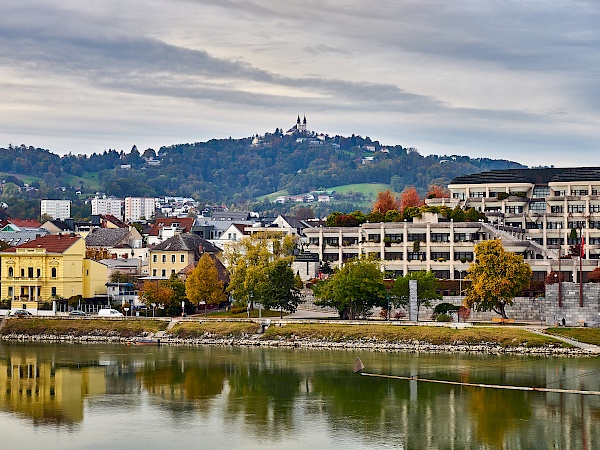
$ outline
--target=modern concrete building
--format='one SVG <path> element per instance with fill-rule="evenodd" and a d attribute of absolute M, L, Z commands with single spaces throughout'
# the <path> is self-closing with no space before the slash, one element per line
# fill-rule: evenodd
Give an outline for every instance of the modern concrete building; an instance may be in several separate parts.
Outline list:
<path fill-rule="evenodd" d="M 565 281 L 578 281 L 580 267 L 585 282 L 587 274 L 600 265 L 600 168 L 573 168 L 567 169 L 547 168 L 543 169 L 516 169 L 492 171 L 455 178 L 449 185 L 451 198 L 426 199 L 426 203 L 431 206 L 459 207 L 465 209 L 473 208 L 485 214 L 489 222 L 459 222 L 446 221 L 436 214 L 426 213 L 410 222 L 390 223 L 366 223 L 358 227 L 329 228 L 325 227 L 304 229 L 304 233 L 308 238 L 308 251 L 319 254 L 320 261 L 329 261 L 334 265 L 339 265 L 349 258 L 372 254 L 383 260 L 385 270 L 394 276 L 417 270 L 431 270 L 441 279 L 462 279 L 474 256 L 474 245 L 480 241 L 500 238 L 505 249 L 522 255 L 532 268 L 534 280 L 543 280 L 550 271 L 562 272 Z M 582 260 L 574 251 L 580 243 L 584 242 Z"/>
<path fill-rule="evenodd" d="M 41 216 L 47 215 L 53 219 L 58 219 L 63 220 L 71 217 L 71 200 L 41 200 Z"/>
<path fill-rule="evenodd" d="M 142 219 L 149 219 L 155 216 L 155 198 L 130 197 L 126 197 L 124 201 L 124 221 L 136 221 Z"/>
<path fill-rule="evenodd" d="M 123 200 L 113 197 L 105 197 L 107 196 L 99 197 L 95 196 L 91 201 L 92 215 L 110 215 L 115 217 L 120 220 L 123 220 Z"/>

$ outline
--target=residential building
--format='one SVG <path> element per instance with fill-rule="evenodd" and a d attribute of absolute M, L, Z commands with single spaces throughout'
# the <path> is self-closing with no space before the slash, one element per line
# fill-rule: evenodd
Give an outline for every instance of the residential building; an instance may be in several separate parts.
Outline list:
<path fill-rule="evenodd" d="M 150 230 L 148 237 L 148 245 L 151 246 L 158 244 L 177 234 L 186 233 L 190 233 L 194 224 L 196 219 L 192 218 L 160 218 L 155 221 Z"/>
<path fill-rule="evenodd" d="M 126 222 L 135 221 L 143 219 L 149 219 L 155 216 L 155 198 L 130 197 L 126 197 L 124 201 L 124 218 Z"/>
<path fill-rule="evenodd" d="M 37 310 L 38 302 L 47 302 L 79 295 L 89 298 L 106 294 L 107 268 L 101 264 L 85 258 L 85 240 L 75 233 L 54 235 L 50 234 L 0 252 L 0 298 L 10 299 L 12 309 L 28 309 Z"/>
<path fill-rule="evenodd" d="M 123 200 L 113 197 L 107 197 L 105 196 L 101 197 L 95 196 L 91 201 L 92 215 L 110 215 L 115 217 L 120 220 L 123 220 Z"/>
<path fill-rule="evenodd" d="M 157 245 L 149 250 L 149 273 L 151 277 L 160 277 L 167 278 L 172 274 L 178 274 L 190 264 L 195 264 L 205 252 L 213 255 L 218 253 L 218 249 L 205 239 L 191 233 L 182 233 L 174 236 Z"/>
<path fill-rule="evenodd" d="M 41 216 L 47 215 L 53 219 L 58 219 L 63 220 L 71 217 L 71 200 L 41 200 Z"/>

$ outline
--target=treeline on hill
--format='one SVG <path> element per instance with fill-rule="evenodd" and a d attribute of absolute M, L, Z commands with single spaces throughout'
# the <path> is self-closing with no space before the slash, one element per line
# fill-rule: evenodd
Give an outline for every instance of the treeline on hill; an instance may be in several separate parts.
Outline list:
<path fill-rule="evenodd" d="M 158 153 L 149 148 L 141 153 L 135 146 L 128 153 L 111 149 L 99 154 L 58 156 L 47 150 L 23 145 L 0 148 L 0 170 L 4 175 L 0 194 L 4 202 L 14 205 L 14 188 L 23 186 L 23 178 L 35 178 L 30 185 L 40 190 L 28 192 L 27 198 L 69 198 L 77 200 L 73 190 L 79 190 L 85 195 L 93 195 L 96 190 L 115 197 L 176 195 L 192 197 L 199 201 L 216 202 L 239 206 L 255 201 L 256 197 L 285 189 L 291 195 L 342 185 L 358 183 L 387 183 L 396 193 L 412 185 L 424 193 L 431 184 L 445 185 L 456 176 L 496 169 L 518 168 L 523 166 L 514 162 L 484 158 L 423 156 L 414 149 L 408 149 L 401 146 L 387 146 L 388 152 L 381 152 L 381 144 L 359 136 L 327 138 L 323 141 L 297 140 L 297 136 L 285 136 L 278 130 L 262 136 L 259 145 L 252 145 L 252 139 L 214 139 L 209 141 L 161 147 Z M 375 145 L 377 152 L 370 152 L 362 149 L 365 144 Z M 147 164 L 149 158 L 160 160 L 160 165 Z M 47 192 L 60 187 L 67 189 L 58 191 Z M 373 157 L 371 161 L 364 161 L 365 156 Z M 263 204 L 263 209 L 268 210 L 271 205 Z M 132 168 L 121 168 L 128 164 Z"/>

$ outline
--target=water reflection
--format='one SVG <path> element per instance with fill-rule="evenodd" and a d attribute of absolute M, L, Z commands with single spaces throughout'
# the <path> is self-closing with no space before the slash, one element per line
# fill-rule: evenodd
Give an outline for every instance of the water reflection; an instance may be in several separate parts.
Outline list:
<path fill-rule="evenodd" d="M 132 418 L 141 423 L 150 423 L 165 436 L 174 432 L 173 423 L 211 433 L 213 444 L 222 446 L 231 436 L 249 439 L 248 449 L 263 442 L 285 443 L 290 448 L 302 448 L 308 445 L 324 447 L 328 441 L 341 442 L 348 448 L 366 448 L 393 446 L 403 448 L 594 448 L 600 438 L 600 399 L 593 397 L 470 388 L 365 377 L 353 374 L 350 369 L 356 353 L 348 351 L 223 348 L 195 348 L 100 346 L 67 346 L 0 344 L 0 409 L 37 424 L 59 426 L 86 423 L 85 414 Z M 369 372 L 485 383 L 550 386 L 577 389 L 600 390 L 598 377 L 586 375 L 600 369 L 599 360 L 592 358 L 529 358 L 508 356 L 426 355 L 361 352 L 361 356 Z M 86 427 L 76 427 L 72 431 L 84 437 Z"/>

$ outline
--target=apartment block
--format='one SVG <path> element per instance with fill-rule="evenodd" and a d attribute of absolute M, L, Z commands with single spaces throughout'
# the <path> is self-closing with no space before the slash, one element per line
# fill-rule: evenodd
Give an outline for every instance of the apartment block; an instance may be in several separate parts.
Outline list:
<path fill-rule="evenodd" d="M 53 219 L 63 220 L 71 217 L 71 200 L 41 200 L 41 216 L 47 215 Z"/>
<path fill-rule="evenodd" d="M 130 197 L 126 197 L 124 201 L 124 221 L 134 221 L 142 219 L 149 219 L 155 216 L 155 198 Z"/>
<path fill-rule="evenodd" d="M 119 220 L 123 220 L 123 200 L 113 197 L 108 197 L 104 196 L 102 197 L 94 197 L 91 201 L 92 215 L 111 215 L 119 219 Z"/>

